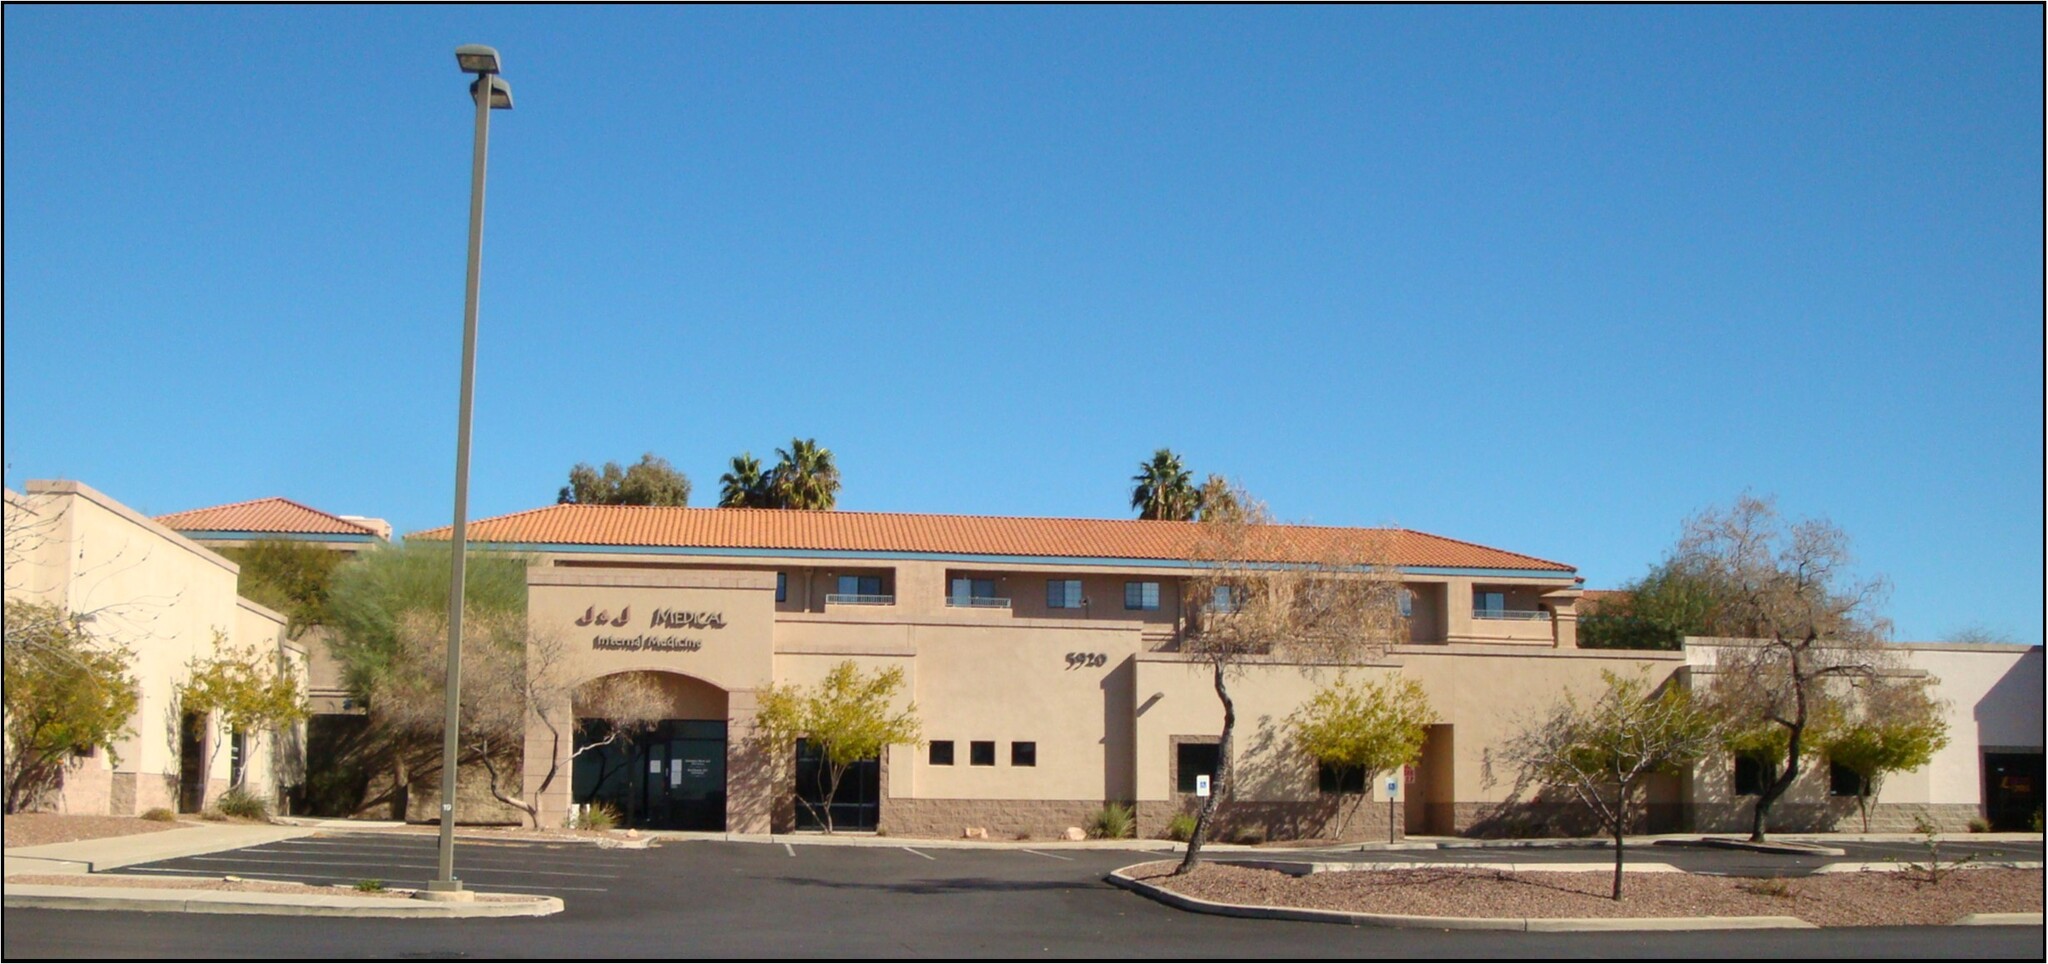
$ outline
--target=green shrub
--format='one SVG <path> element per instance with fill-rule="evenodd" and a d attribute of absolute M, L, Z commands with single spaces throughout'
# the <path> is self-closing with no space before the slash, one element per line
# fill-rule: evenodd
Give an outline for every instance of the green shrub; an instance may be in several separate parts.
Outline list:
<path fill-rule="evenodd" d="M 1135 816 L 1131 807 L 1120 803 L 1109 802 L 1092 817 L 1088 830 L 1091 837 L 1099 839 L 1121 839 L 1134 836 Z"/>
<path fill-rule="evenodd" d="M 223 822 L 227 820 L 227 815 L 216 808 L 211 808 L 201 812 L 200 817 L 202 820 L 212 822 Z"/>
<path fill-rule="evenodd" d="M 1755 895 L 1776 898 L 1786 898 L 1790 896 L 1790 887 L 1784 879 L 1776 877 L 1749 879 L 1739 885 L 1742 890 Z"/>
<path fill-rule="evenodd" d="M 386 890 L 384 882 L 379 879 L 364 879 L 356 882 L 353 887 L 358 891 L 366 893 L 380 893 Z"/>
<path fill-rule="evenodd" d="M 1968 828 L 1971 833 L 1987 833 L 1991 831 L 1992 827 L 1990 823 L 1987 819 L 1980 817 L 1973 817 L 1968 822 Z"/>
<path fill-rule="evenodd" d="M 1266 835 L 1264 829 L 1254 828 L 1245 828 L 1235 833 L 1234 842 L 1241 845 L 1256 845 L 1263 844 L 1266 840 Z"/>
<path fill-rule="evenodd" d="M 589 804 L 572 820 L 572 827 L 576 829 L 605 831 L 615 829 L 622 821 L 620 813 L 611 804 L 600 801 Z"/>
<path fill-rule="evenodd" d="M 177 818 L 176 813 L 168 808 L 160 807 L 154 807 L 140 814 L 141 819 L 157 822 L 175 822 Z"/>
<path fill-rule="evenodd" d="M 261 820 L 267 821 L 271 817 L 269 800 L 248 791 L 242 787 L 234 787 L 225 792 L 217 801 L 215 806 L 219 813 L 227 817 Z"/>
<path fill-rule="evenodd" d="M 1166 838 L 1174 841 L 1187 842 L 1192 836 L 1197 822 L 1194 815 L 1183 813 L 1175 815 L 1169 822 L 1165 832 Z"/>
<path fill-rule="evenodd" d="M 2044 823 L 2043 810 L 2038 808 L 2033 814 L 2030 819 L 2029 827 L 2032 832 L 2039 833 L 2043 832 Z"/>

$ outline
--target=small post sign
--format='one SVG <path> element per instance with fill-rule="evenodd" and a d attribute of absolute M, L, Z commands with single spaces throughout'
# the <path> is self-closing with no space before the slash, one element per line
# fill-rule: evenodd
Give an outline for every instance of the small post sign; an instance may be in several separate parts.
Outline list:
<path fill-rule="evenodd" d="M 1388 840 L 1390 844 L 1395 842 L 1395 801 L 1397 790 L 1397 779 L 1390 774 L 1386 781 L 1386 786 L 1388 805 Z"/>
<path fill-rule="evenodd" d="M 1195 780 L 1195 795 L 1199 797 L 1206 797 L 1210 796 L 1210 788 L 1211 776 L 1206 774 L 1197 774 Z"/>

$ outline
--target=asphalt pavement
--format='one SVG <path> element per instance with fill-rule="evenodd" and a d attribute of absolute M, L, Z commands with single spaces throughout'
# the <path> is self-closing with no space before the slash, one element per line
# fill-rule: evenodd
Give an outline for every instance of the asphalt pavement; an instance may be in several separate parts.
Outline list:
<path fill-rule="evenodd" d="M 1026 957 L 1116 959 L 1139 957 L 1605 958 L 1794 957 L 1879 959 L 1969 957 L 2041 960 L 2044 938 L 2039 927 L 1887 928 L 1775 931 L 1541 934 L 1396 931 L 1321 923 L 1232 919 L 1180 912 L 1103 883 L 1108 870 L 1160 856 L 1157 852 L 1043 847 L 971 849 L 876 841 L 860 848 L 810 844 L 668 841 L 650 850 L 603 850 L 583 843 L 461 842 L 456 873 L 473 888 L 553 895 L 565 899 L 565 913 L 538 919 L 415 921 L 237 917 L 9 909 L 0 948 L 10 958 L 472 957 L 573 959 L 667 957 L 805 958 Z M 322 834 L 124 867 L 121 873 L 344 882 L 377 878 L 390 886 L 412 886 L 434 874 L 432 837 L 390 834 Z M 1644 846 L 1660 858 L 1683 851 L 1704 861 L 1741 861 L 1765 855 Z M 1427 855 L 1468 862 L 1493 850 L 1400 852 L 1403 861 Z M 1555 850 L 1572 861 L 1607 859 L 1602 850 Z M 1498 848 L 1524 863 L 1542 848 Z"/>

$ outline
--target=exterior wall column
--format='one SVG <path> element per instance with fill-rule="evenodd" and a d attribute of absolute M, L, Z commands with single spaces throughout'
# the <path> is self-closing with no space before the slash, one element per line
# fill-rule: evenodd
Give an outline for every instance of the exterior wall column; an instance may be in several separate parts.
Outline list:
<path fill-rule="evenodd" d="M 775 804 L 785 776 L 774 755 L 754 741 L 758 704 L 758 691 L 749 689 L 727 691 L 728 718 L 726 776 L 726 829 L 728 833 L 765 834 L 772 832 Z"/>
<path fill-rule="evenodd" d="M 561 730 L 562 738 L 559 742 L 537 715 L 529 718 L 522 757 L 522 774 L 521 797 L 539 806 L 537 821 L 540 828 L 564 827 L 572 802 L 573 766 L 570 757 L 573 751 L 575 724 L 571 702 L 566 693 L 559 701 L 544 709 L 547 720 L 551 721 Z M 547 778 L 551 766 L 556 769 L 555 778 L 543 791 L 540 784 Z"/>
<path fill-rule="evenodd" d="M 1551 591 L 1543 594 L 1540 598 L 1550 606 L 1552 616 L 1553 646 L 1558 649 L 1577 649 L 1576 626 L 1578 618 L 1576 607 L 1583 594 L 1582 590 L 1571 588 Z"/>
<path fill-rule="evenodd" d="M 1444 586 L 1445 620 L 1445 640 L 1469 638 L 1474 633 L 1473 606 L 1473 580 L 1469 578 L 1454 578 L 1447 579 Z"/>

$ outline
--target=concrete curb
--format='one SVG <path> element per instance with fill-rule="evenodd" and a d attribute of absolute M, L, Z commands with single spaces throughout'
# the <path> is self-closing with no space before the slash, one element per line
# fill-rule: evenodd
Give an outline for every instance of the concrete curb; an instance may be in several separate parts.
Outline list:
<path fill-rule="evenodd" d="M 5 909 L 25 908 L 143 912 L 419 919 L 538 917 L 559 913 L 565 908 L 560 898 L 532 895 L 489 895 L 522 897 L 520 901 L 433 902 L 404 899 L 325 895 L 196 891 L 163 888 L 73 887 L 54 885 L 9 885 L 4 896 Z"/>
<path fill-rule="evenodd" d="M 1700 837 L 1689 839 L 1661 839 L 1655 842 L 1659 846 L 1699 847 L 1718 849 L 1740 850 L 1763 853 L 1809 856 L 1846 856 L 1846 851 L 1840 848 L 1813 843 L 1786 840 L 1755 842 L 1740 838 L 1720 837 Z"/>
<path fill-rule="evenodd" d="M 1568 872 L 1613 871 L 1612 862 L 1514 864 L 1510 863 L 1425 862 L 1316 862 L 1257 859 L 1217 861 L 1234 866 L 1270 870 L 1296 876 L 1306 876 L 1314 874 L 1372 871 L 1395 871 L 1436 869 L 1495 870 L 1505 872 Z M 1630 862 L 1625 865 L 1627 872 L 1670 873 L 1684 872 L 1678 867 L 1665 863 Z"/>
<path fill-rule="evenodd" d="M 755 834 L 678 831 L 647 831 L 650 836 L 667 842 L 733 842 L 798 846 L 831 846 L 855 848 L 997 850 L 1132 851 L 1171 853 L 1184 851 L 1185 844 L 1164 840 L 1127 838 L 1076 841 L 1060 840 L 990 840 L 943 838 L 886 837 L 848 834 Z M 1205 844 L 1205 851 L 1230 852 L 1255 852 L 1257 848 L 1235 845 Z"/>
<path fill-rule="evenodd" d="M 1954 922 L 1954 926 L 2025 926 L 2042 927 L 2044 923 L 2044 915 L 2040 913 L 1981 913 L 1966 915 Z"/>
<path fill-rule="evenodd" d="M 1909 861 L 1887 861 L 1883 862 L 1840 862 L 1827 864 L 1815 869 L 1813 873 L 1892 872 L 1910 870 L 1914 864 Z M 1989 869 L 2042 870 L 2045 864 L 2040 861 L 2022 861 L 1972 860 L 1961 864 L 1943 861 L 1944 873 L 1959 870 Z"/>
<path fill-rule="evenodd" d="M 1811 929 L 1817 926 L 1794 917 L 1593 918 L 1478 918 L 1377 914 L 1303 908 L 1229 904 L 1188 897 L 1127 876 L 1128 867 L 1113 872 L 1106 878 L 1111 884 L 1185 911 L 1255 919 L 1293 920 L 1391 928 L 1523 932 L 1745 930 L 1756 929 Z"/>

